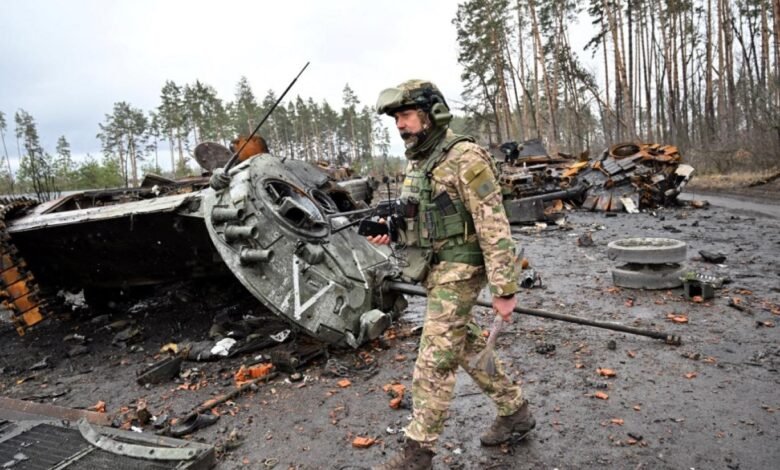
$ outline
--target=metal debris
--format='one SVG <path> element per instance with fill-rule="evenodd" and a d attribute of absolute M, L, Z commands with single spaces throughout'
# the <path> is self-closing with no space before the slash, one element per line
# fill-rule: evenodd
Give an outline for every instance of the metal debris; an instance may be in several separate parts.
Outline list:
<path fill-rule="evenodd" d="M 543 146 L 537 140 L 524 142 L 520 152 L 516 143 L 508 142 L 500 147 L 504 155 L 500 173 L 500 180 L 510 223 L 526 223 L 541 220 L 553 213 L 564 209 L 564 205 L 553 206 L 550 201 L 565 201 L 588 210 L 636 213 L 642 210 L 671 205 L 688 182 L 694 170 L 690 165 L 682 164 L 682 158 L 675 146 L 656 144 L 644 144 L 624 143 L 615 145 L 590 160 L 585 153 L 578 160 L 561 153 L 556 157 L 547 155 Z M 547 202 L 544 216 L 539 213 L 538 204 Z"/>

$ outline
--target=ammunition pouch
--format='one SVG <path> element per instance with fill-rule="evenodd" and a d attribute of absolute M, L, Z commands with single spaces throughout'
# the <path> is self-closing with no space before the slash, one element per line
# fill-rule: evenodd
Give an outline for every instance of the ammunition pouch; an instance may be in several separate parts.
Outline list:
<path fill-rule="evenodd" d="M 437 264 L 443 261 L 467 264 L 473 266 L 482 266 L 484 263 L 484 257 L 478 242 L 473 242 L 449 247 L 445 246 L 433 255 L 432 263 Z"/>
<path fill-rule="evenodd" d="M 479 266 L 484 264 L 482 251 L 477 241 L 468 241 L 470 235 L 475 233 L 473 218 L 460 199 L 453 200 L 446 190 L 432 198 L 432 174 L 435 167 L 455 144 L 470 139 L 456 135 L 453 139 L 445 140 L 440 152 L 432 155 L 420 168 L 407 173 L 399 209 L 405 225 L 399 238 L 407 247 L 408 266 L 404 270 L 404 277 L 418 281 L 424 279 L 431 264 L 436 264 L 443 261 Z M 433 253 L 434 244 L 438 249 Z"/>
<path fill-rule="evenodd" d="M 418 247 L 407 247 L 405 251 L 406 257 L 406 265 L 402 271 L 402 277 L 409 282 L 419 282 L 424 280 L 427 276 L 431 266 L 433 257 L 433 252 L 429 249 L 425 249 Z"/>

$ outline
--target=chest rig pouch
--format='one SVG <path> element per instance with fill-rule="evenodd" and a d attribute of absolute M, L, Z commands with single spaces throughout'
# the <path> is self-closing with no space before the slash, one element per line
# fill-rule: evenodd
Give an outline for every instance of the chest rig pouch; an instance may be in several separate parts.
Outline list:
<path fill-rule="evenodd" d="M 476 266 L 483 265 L 483 256 L 477 241 L 468 242 L 466 238 L 475 231 L 472 217 L 459 199 L 452 200 L 446 191 L 433 196 L 432 172 L 453 146 L 462 141 L 474 141 L 469 136 L 455 136 L 444 141 L 440 150 L 427 159 L 419 168 L 408 172 L 404 181 L 401 197 L 405 227 L 399 240 L 406 245 L 407 265 L 403 270 L 403 276 L 411 281 L 422 281 L 428 275 L 431 265 L 443 261 L 458 262 Z M 434 252 L 434 244 L 437 248 Z"/>

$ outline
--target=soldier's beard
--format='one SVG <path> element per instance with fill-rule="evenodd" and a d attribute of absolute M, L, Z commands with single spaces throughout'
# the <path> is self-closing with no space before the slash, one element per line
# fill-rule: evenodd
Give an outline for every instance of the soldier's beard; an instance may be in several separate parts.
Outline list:
<path fill-rule="evenodd" d="M 416 147 L 421 143 L 425 141 L 428 135 L 429 129 L 424 129 L 419 132 L 415 133 L 407 132 L 402 132 L 400 135 L 404 142 L 406 150 L 411 149 Z"/>
<path fill-rule="evenodd" d="M 404 142 L 406 150 L 412 150 L 424 143 L 429 136 L 432 128 L 428 114 L 420 110 L 416 110 L 421 123 L 421 130 L 415 133 L 409 132 L 401 132 L 400 135 Z"/>

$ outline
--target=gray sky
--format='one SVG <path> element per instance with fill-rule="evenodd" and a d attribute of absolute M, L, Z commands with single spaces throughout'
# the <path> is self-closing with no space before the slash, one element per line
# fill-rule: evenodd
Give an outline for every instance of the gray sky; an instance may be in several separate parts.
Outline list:
<path fill-rule="evenodd" d="M 35 117 L 45 149 L 53 154 L 57 138 L 65 134 L 75 155 L 99 155 L 98 124 L 119 100 L 148 111 L 158 106 L 161 87 L 168 78 L 180 84 L 191 83 L 198 79 L 215 87 L 222 100 L 232 100 L 235 85 L 241 76 L 246 76 L 260 100 L 269 88 L 280 94 L 307 60 L 312 63 L 288 95 L 326 99 L 335 107 L 340 107 L 342 90 L 348 82 L 363 104 L 373 105 L 380 90 L 409 78 L 426 78 L 435 81 L 449 99 L 459 99 L 461 88 L 455 29 L 451 22 L 458 6 L 455 0 L 430 0 L 359 1 L 355 0 L 307 1 L 189 1 L 3 0 L 0 12 L 0 110 L 6 114 L 10 137 L 6 139 L 12 158 L 16 156 L 13 115 L 21 107 Z M 400 139 L 392 132 L 394 150 L 402 148 Z"/>

